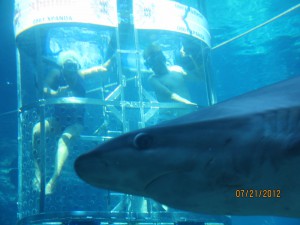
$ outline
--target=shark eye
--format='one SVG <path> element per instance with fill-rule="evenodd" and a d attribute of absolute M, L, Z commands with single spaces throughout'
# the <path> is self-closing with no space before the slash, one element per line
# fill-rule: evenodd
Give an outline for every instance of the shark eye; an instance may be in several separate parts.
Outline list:
<path fill-rule="evenodd" d="M 153 142 L 153 137 L 151 135 L 144 133 L 138 133 L 134 138 L 133 143 L 134 145 L 137 149 L 142 150 L 150 148 Z"/>

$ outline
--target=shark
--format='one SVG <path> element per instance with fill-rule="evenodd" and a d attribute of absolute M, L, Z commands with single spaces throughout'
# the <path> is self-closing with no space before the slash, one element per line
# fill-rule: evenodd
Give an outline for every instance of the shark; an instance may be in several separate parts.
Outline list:
<path fill-rule="evenodd" d="M 129 132 L 105 142 L 91 151 L 81 155 L 75 160 L 74 167 L 77 175 L 86 182 L 96 187 L 151 198 L 165 205 L 177 209 L 212 215 L 239 215 L 243 216 L 258 215 L 291 217 L 300 218 L 300 76 L 299 76 L 253 91 L 197 111 L 179 118 L 153 126 Z"/>

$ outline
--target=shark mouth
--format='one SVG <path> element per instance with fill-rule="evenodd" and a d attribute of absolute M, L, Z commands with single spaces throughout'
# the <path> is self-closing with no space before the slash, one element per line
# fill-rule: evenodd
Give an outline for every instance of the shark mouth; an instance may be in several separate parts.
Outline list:
<path fill-rule="evenodd" d="M 147 191 L 154 185 L 161 181 L 165 178 L 176 173 L 181 172 L 178 170 L 173 170 L 171 171 L 167 171 L 158 175 L 151 180 L 145 185 L 144 190 L 145 192 L 149 192 Z"/>

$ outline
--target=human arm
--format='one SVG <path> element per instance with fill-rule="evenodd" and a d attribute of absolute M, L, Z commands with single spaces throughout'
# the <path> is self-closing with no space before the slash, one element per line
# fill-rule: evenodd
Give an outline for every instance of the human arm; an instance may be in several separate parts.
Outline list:
<path fill-rule="evenodd" d="M 175 93 L 172 93 L 171 95 L 171 99 L 175 101 L 190 105 L 198 105 L 182 97 Z"/>
<path fill-rule="evenodd" d="M 170 66 L 169 65 L 168 70 L 172 72 L 176 72 L 184 76 L 188 75 L 187 74 L 187 73 L 181 66 L 173 65 L 174 66 Z"/>
<path fill-rule="evenodd" d="M 61 95 L 69 89 L 69 85 L 61 86 L 60 83 L 60 79 L 61 74 L 60 70 L 56 69 L 52 69 L 47 75 L 45 78 L 44 82 L 43 91 L 44 95 L 48 97 L 53 97 Z"/>
<path fill-rule="evenodd" d="M 170 100 L 174 100 L 174 101 L 190 105 L 195 105 L 197 104 L 193 103 L 176 93 L 171 91 L 169 88 L 164 85 L 154 76 L 153 76 L 149 78 L 149 81 L 156 93 L 159 95 L 169 99 Z"/>
<path fill-rule="evenodd" d="M 90 75 L 96 73 L 103 72 L 107 72 L 107 69 L 108 67 L 111 63 L 114 56 L 113 57 L 106 61 L 104 64 L 97 66 L 92 67 L 87 69 L 81 70 L 79 72 L 80 75 L 84 77 L 85 76 Z"/>
<path fill-rule="evenodd" d="M 57 88 L 59 89 L 55 90 L 53 89 L 48 86 L 45 86 L 43 89 L 43 91 L 45 95 L 54 97 L 57 96 L 65 95 L 65 91 L 66 92 L 70 90 L 69 87 L 70 89 L 69 85 L 65 85 L 67 86 L 61 86 Z"/>
<path fill-rule="evenodd" d="M 56 96 L 58 94 L 58 90 L 51 89 L 50 87 L 46 86 L 43 88 L 43 93 L 47 96 Z"/>
<path fill-rule="evenodd" d="M 81 76 L 85 76 L 100 72 L 106 72 L 107 70 L 107 68 L 102 65 L 98 66 L 95 66 L 87 69 L 81 70 L 80 69 L 79 73 Z"/>

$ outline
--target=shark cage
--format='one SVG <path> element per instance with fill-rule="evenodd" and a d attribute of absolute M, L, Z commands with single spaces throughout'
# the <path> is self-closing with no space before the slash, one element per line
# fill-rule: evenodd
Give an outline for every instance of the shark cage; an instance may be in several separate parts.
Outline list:
<path fill-rule="evenodd" d="M 99 144 L 126 132 L 156 124 L 161 121 L 173 118 L 206 106 L 213 104 L 215 100 L 211 80 L 210 51 L 210 36 L 204 14 L 204 1 L 134 0 L 38 0 L 27 1 L 15 0 L 15 12 L 14 21 L 17 51 L 19 122 L 19 162 L 18 225 L 74 224 L 154 224 L 194 223 L 199 224 L 230 224 L 230 218 L 225 216 L 209 216 L 185 212 L 169 208 L 150 199 L 111 191 L 97 189 L 81 181 L 76 175 L 73 168 L 74 161 L 79 155 L 92 149 Z M 175 81 L 172 76 L 161 82 L 172 91 L 178 91 L 179 100 L 160 90 L 150 81 L 156 78 L 155 69 L 151 70 L 155 54 L 160 55 L 160 59 L 176 76 Z"/>

